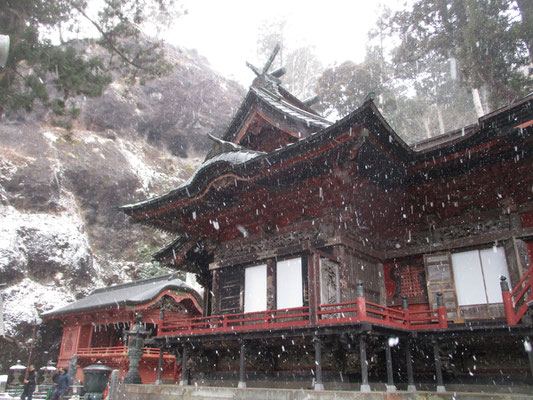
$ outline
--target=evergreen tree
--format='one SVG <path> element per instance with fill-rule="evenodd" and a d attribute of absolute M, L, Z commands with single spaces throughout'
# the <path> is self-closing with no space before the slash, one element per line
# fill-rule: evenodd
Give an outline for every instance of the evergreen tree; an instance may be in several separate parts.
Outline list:
<path fill-rule="evenodd" d="M 287 22 L 281 18 L 277 20 L 264 20 L 259 27 L 256 43 L 257 43 L 257 54 L 259 58 L 259 64 L 262 65 L 270 56 L 274 48 L 279 45 L 280 49 L 274 61 L 271 66 L 271 71 L 280 68 L 284 66 L 284 58 L 286 45 L 285 36 L 285 29 Z"/>
<path fill-rule="evenodd" d="M 395 63 L 417 65 L 431 59 L 456 61 L 458 66 L 458 80 L 471 91 L 479 113 L 484 113 L 524 95 L 531 90 L 533 83 L 531 76 L 524 72 L 524 68 L 531 63 L 529 48 L 531 37 L 527 36 L 532 30 L 526 25 L 527 13 L 520 15 L 521 10 L 515 2 L 507 0 L 416 0 L 411 9 L 394 13 L 389 19 L 392 35 L 400 38 L 401 44 L 396 48 L 394 58 Z M 482 89 L 488 94 L 484 100 L 479 94 Z M 522 8 L 530 12 L 530 6 Z"/>
<path fill-rule="evenodd" d="M 169 65 L 162 62 L 162 42 L 149 42 L 141 35 L 141 27 L 154 17 L 161 24 L 162 17 L 177 15 L 182 10 L 171 0 L 102 0 L 99 10 L 91 10 L 88 0 L 0 0 L 0 34 L 10 35 L 11 47 L 6 67 L 0 73 L 0 111 L 11 112 L 21 109 L 31 111 L 37 100 L 57 114 L 76 113 L 75 109 L 68 110 L 67 101 L 71 96 L 81 94 L 97 97 L 111 80 L 109 72 L 110 68 L 120 69 L 132 79 L 157 76 L 168 70 Z M 99 36 L 98 43 L 109 52 L 105 57 L 88 57 L 80 53 L 72 43 L 56 45 L 49 39 L 52 34 L 57 33 L 62 42 L 65 31 L 70 32 L 88 29 L 88 25 L 95 28 Z M 46 85 L 50 80 L 53 84 L 53 91 Z"/>
<path fill-rule="evenodd" d="M 311 47 L 302 47 L 297 49 L 293 50 L 288 53 L 284 67 L 286 68 L 286 73 L 283 77 L 283 86 L 287 88 L 293 95 L 303 100 L 315 95 L 315 88 L 319 77 L 323 71 L 323 67 L 321 63 L 313 52 Z"/>
<path fill-rule="evenodd" d="M 287 21 L 282 19 L 264 21 L 260 26 L 257 39 L 257 53 L 260 60 L 260 64 L 268 59 L 276 45 L 280 45 L 280 49 L 270 69 L 270 72 L 282 67 L 285 68 L 286 72 L 281 79 L 285 88 L 298 98 L 303 99 L 313 96 L 318 77 L 323 72 L 323 66 L 315 55 L 311 46 L 306 46 L 292 49 L 287 46 L 285 38 L 285 30 L 287 25 Z"/>

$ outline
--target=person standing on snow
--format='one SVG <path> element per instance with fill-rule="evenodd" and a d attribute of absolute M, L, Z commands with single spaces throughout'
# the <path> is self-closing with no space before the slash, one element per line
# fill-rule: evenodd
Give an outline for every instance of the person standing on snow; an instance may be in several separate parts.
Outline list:
<path fill-rule="evenodd" d="M 26 377 L 24 381 L 23 391 L 21 395 L 21 400 L 32 400 L 32 397 L 37 385 L 37 376 L 36 371 L 34 365 L 30 365 L 28 368 L 28 372 Z"/>

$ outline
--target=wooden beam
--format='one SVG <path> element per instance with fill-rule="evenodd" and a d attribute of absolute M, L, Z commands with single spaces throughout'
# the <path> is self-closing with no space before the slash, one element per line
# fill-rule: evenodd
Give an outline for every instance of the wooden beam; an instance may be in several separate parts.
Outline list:
<path fill-rule="evenodd" d="M 359 336 L 360 364 L 361 374 L 361 379 L 360 392 L 370 392 L 371 390 L 370 385 L 369 387 L 368 370 L 367 354 L 366 347 L 366 340 L 365 335 L 361 334 Z"/>
<path fill-rule="evenodd" d="M 324 391 L 324 386 L 322 380 L 322 347 L 321 338 L 315 335 L 315 337 L 313 338 L 315 350 L 315 376 L 314 391 Z"/>
<path fill-rule="evenodd" d="M 412 352 L 411 354 L 412 340 L 409 338 L 406 340 L 405 347 L 406 366 L 407 372 L 408 386 L 407 388 L 408 392 L 414 392 L 417 390 L 414 382 L 413 363 Z"/>
<path fill-rule="evenodd" d="M 245 369 L 246 359 L 246 342 L 243 340 L 241 340 L 240 345 L 239 373 L 239 377 L 238 388 L 246 388 L 246 373 Z"/>
<path fill-rule="evenodd" d="M 440 347 L 437 341 L 436 340 L 433 344 L 433 349 L 435 366 L 437 385 L 436 391 L 439 392 L 445 392 L 446 390 L 444 386 L 442 371 L 442 363 L 440 355 Z"/>
<path fill-rule="evenodd" d="M 316 325 L 317 321 L 318 310 L 318 306 L 320 302 L 319 273 L 319 257 L 315 254 L 311 254 L 308 258 L 308 277 L 309 299 L 309 319 L 311 325 Z"/>
<path fill-rule="evenodd" d="M 182 386 L 187 386 L 189 383 L 189 372 L 187 367 L 188 357 L 188 345 L 183 344 L 182 349 L 182 376 L 179 385 Z"/>
<path fill-rule="evenodd" d="M 466 237 L 449 241 L 444 243 L 432 244 L 421 246 L 415 246 L 398 250 L 385 250 L 383 253 L 386 259 L 400 258 L 414 255 L 418 255 L 441 251 L 445 251 L 453 249 L 482 245 L 491 243 L 497 241 L 502 241 L 511 239 L 514 235 L 519 238 L 524 237 L 529 237 L 533 236 L 533 228 L 523 228 L 519 232 L 508 230 Z"/>

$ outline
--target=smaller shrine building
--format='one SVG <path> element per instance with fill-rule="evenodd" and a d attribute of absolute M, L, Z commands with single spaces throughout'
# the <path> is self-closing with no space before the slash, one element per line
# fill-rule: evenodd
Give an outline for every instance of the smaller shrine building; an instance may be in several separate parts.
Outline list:
<path fill-rule="evenodd" d="M 74 356 L 77 357 L 78 369 L 75 379 L 83 380 L 83 368 L 98 361 L 114 369 L 119 369 L 121 378 L 127 373 L 129 364 L 127 331 L 133 327 L 136 314 L 141 313 L 144 326 L 154 336 L 158 335 L 162 316 L 183 319 L 202 316 L 202 299 L 195 290 L 173 274 L 153 278 L 97 289 L 88 296 L 65 306 L 42 314 L 44 321 L 58 320 L 62 322 L 63 331 L 57 367 L 68 367 Z M 159 348 L 145 347 L 139 366 L 139 370 L 143 383 L 154 383 L 158 377 L 158 365 L 160 353 Z M 181 376 L 181 365 L 177 363 L 174 355 L 164 352 L 161 379 L 168 381 L 177 381 Z"/>

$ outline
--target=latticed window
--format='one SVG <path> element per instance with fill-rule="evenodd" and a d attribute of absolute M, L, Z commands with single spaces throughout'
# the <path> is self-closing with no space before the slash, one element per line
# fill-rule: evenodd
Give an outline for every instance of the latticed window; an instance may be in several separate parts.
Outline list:
<path fill-rule="evenodd" d="M 427 302 L 427 292 L 425 270 L 422 260 L 411 260 L 406 262 L 397 263 L 385 267 L 386 282 L 388 303 L 391 305 L 400 305 L 402 296 L 407 296 L 409 304 L 423 303 Z"/>
<path fill-rule="evenodd" d="M 424 269 L 423 265 L 405 265 L 398 269 L 396 273 L 399 276 L 400 288 L 399 296 L 413 297 L 424 296 L 425 294 L 425 281 L 421 280 L 421 275 L 424 276 Z"/>

